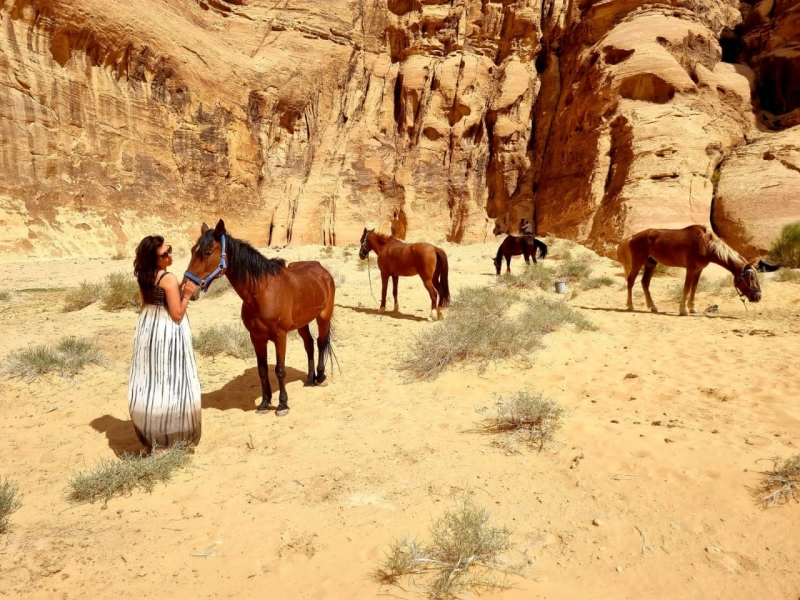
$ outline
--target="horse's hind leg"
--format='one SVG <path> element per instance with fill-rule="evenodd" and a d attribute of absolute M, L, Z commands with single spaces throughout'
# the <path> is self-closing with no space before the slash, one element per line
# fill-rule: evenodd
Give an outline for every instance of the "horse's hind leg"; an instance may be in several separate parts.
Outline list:
<path fill-rule="evenodd" d="M 697 269 L 692 280 L 688 304 L 689 312 L 691 314 L 695 314 L 698 312 L 695 306 L 695 295 L 699 282 L 702 273 L 702 269 Z"/>
<path fill-rule="evenodd" d="M 307 379 L 304 386 L 313 386 L 315 382 L 314 351 L 314 345 L 312 336 L 308 324 L 298 329 L 298 332 L 303 341 L 307 356 L 308 362 L 308 372 Z"/>
<path fill-rule="evenodd" d="M 627 311 L 633 311 L 634 309 L 632 297 L 632 292 L 636 278 L 643 265 L 643 261 L 633 261 L 630 272 L 628 273 L 627 280 Z"/>
<path fill-rule="evenodd" d="M 319 335 L 317 340 L 318 352 L 318 360 L 316 380 L 316 386 L 322 386 L 327 385 L 326 381 L 325 366 L 325 357 L 331 355 L 331 333 L 330 318 L 326 319 L 318 318 L 317 321 Z"/>
<path fill-rule="evenodd" d="M 258 414 L 268 412 L 271 407 L 271 398 L 272 392 L 269 379 L 267 357 L 268 353 L 267 348 L 267 341 L 254 339 L 251 334 L 251 341 L 253 345 L 257 360 L 258 372 L 262 389 L 262 400 L 256 410 Z"/>
<path fill-rule="evenodd" d="M 649 256 L 645 264 L 642 280 L 642 285 L 648 308 L 654 313 L 658 313 L 658 310 L 653 301 L 649 290 L 650 282 L 655 271 L 655 269 L 658 263 Z"/>
<path fill-rule="evenodd" d="M 275 373 L 278 380 L 279 388 L 279 402 L 276 411 L 276 416 L 285 416 L 289 413 L 288 398 L 285 383 L 286 374 L 285 363 L 286 339 L 286 332 L 282 331 L 278 331 L 274 341 L 276 349 L 276 360 Z"/>
<path fill-rule="evenodd" d="M 688 315 L 686 308 L 687 298 L 692 290 L 695 274 L 695 269 L 687 267 L 686 271 L 686 275 L 680 306 L 679 314 L 683 317 Z"/>
<path fill-rule="evenodd" d="M 437 307 L 437 291 L 433 283 L 432 279 L 425 279 L 423 282 L 426 289 L 429 293 L 431 300 L 431 310 L 429 318 L 430 321 L 437 320 L 438 316 Z"/>

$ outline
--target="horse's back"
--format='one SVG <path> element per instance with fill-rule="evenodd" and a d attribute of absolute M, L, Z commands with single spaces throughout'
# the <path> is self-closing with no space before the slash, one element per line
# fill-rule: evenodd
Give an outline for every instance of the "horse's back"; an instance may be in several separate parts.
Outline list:
<path fill-rule="evenodd" d="M 618 249 L 618 255 L 627 251 L 630 261 L 635 256 L 645 260 L 649 257 L 662 264 L 675 267 L 685 267 L 687 263 L 699 257 L 702 252 L 701 244 L 705 245 L 713 235 L 709 228 L 703 225 L 694 224 L 680 229 L 663 229 L 653 228 L 640 231 L 621 243 Z M 627 248 L 622 247 L 627 241 Z"/>

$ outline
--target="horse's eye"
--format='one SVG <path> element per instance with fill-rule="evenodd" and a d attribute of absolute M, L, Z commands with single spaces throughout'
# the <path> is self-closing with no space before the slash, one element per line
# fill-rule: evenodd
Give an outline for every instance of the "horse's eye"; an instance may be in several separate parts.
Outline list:
<path fill-rule="evenodd" d="M 210 251 L 206 251 L 205 253 L 204 251 L 204 256 L 207 258 L 211 256 L 212 254 L 212 252 Z"/>

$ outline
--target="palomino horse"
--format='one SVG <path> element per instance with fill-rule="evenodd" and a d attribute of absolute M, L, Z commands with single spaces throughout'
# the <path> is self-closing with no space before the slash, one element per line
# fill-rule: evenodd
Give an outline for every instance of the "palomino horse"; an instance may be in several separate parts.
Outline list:
<path fill-rule="evenodd" d="M 276 416 L 283 416 L 289 413 L 288 397 L 285 386 L 285 358 L 287 333 L 297 329 L 303 340 L 308 359 L 308 374 L 305 386 L 322 385 L 325 380 L 325 359 L 333 357 L 330 336 L 334 306 L 335 284 L 329 272 L 316 261 L 294 262 L 287 266 L 282 259 L 268 259 L 247 243 L 228 234 L 223 221 L 219 220 L 214 230 L 203 223 L 200 237 L 192 249 L 192 256 L 184 276 L 199 285 L 201 290 L 207 290 L 212 281 L 224 273 L 243 302 L 241 316 L 255 350 L 262 389 L 262 400 L 256 412 L 270 411 L 272 392 L 268 376 L 267 343 L 273 341 L 276 351 L 275 371 L 280 390 Z M 317 324 L 319 361 L 315 373 L 313 340 L 308 324 L 314 320 Z"/>
<path fill-rule="evenodd" d="M 542 259 L 546 258 L 548 251 L 546 244 L 529 235 L 518 236 L 508 235 L 501 244 L 494 260 L 494 264 L 498 276 L 500 274 L 503 257 L 505 258 L 507 266 L 507 272 L 510 273 L 510 261 L 512 256 L 524 255 L 525 264 L 529 264 L 529 258 L 532 258 L 534 263 L 538 262 L 536 256 L 538 250 Z"/>
<path fill-rule="evenodd" d="M 399 311 L 398 296 L 398 277 L 419 275 L 431 299 L 430 319 L 442 318 L 441 308 L 449 306 L 450 298 L 448 279 L 448 261 L 444 250 L 427 243 L 419 243 L 407 244 L 399 240 L 365 228 L 361 238 L 361 245 L 359 256 L 362 260 L 367 259 L 370 251 L 375 251 L 382 281 L 382 290 L 380 310 L 385 312 L 388 280 L 391 275 L 393 284 L 394 312 Z"/>
<path fill-rule="evenodd" d="M 621 242 L 618 248 L 618 259 L 623 265 L 627 279 L 627 309 L 633 311 L 632 289 L 639 272 L 644 265 L 642 284 L 648 308 L 654 313 L 658 312 L 649 292 L 650 281 L 658 263 L 673 267 L 686 268 L 686 277 L 680 307 L 680 315 L 687 315 L 687 295 L 689 311 L 696 314 L 694 299 L 697 286 L 703 269 L 712 262 L 725 268 L 734 275 L 734 284 L 739 294 L 753 302 L 761 301 L 761 292 L 755 268 L 706 227 L 701 225 L 694 225 L 681 229 L 646 229 Z"/>

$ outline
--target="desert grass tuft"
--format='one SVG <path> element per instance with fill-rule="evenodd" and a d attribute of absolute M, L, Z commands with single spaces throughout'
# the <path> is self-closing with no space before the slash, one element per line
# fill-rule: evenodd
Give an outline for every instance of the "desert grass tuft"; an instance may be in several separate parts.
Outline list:
<path fill-rule="evenodd" d="M 151 493 L 157 483 L 166 483 L 170 481 L 177 470 L 188 466 L 191 461 L 190 451 L 186 445 L 179 443 L 163 451 L 146 454 L 144 450 L 138 454 L 124 453 L 117 459 L 101 459 L 94 469 L 73 475 L 68 484 L 68 500 L 75 503 L 93 503 L 99 500 L 105 504 L 115 496 L 130 495 L 136 488 Z"/>
<path fill-rule="evenodd" d="M 0 291 L 0 301 L 6 302 L 5 301 L 10 301 L 10 293 L 7 291 Z"/>
<path fill-rule="evenodd" d="M 68 336 L 60 339 L 54 348 L 43 344 L 33 345 L 15 352 L 8 356 L 2 369 L 2 373 L 9 376 L 23 378 L 31 381 L 46 373 L 56 372 L 66 376 L 74 376 L 89 364 L 103 365 L 103 357 L 99 350 L 94 343 L 88 340 L 72 336 Z"/>
<path fill-rule="evenodd" d="M 77 288 L 68 289 L 65 295 L 63 307 L 62 308 L 63 312 L 72 312 L 80 310 L 102 299 L 103 287 L 101 283 L 84 281 L 80 283 Z"/>
<path fill-rule="evenodd" d="M 558 265 L 557 274 L 559 280 L 570 282 L 576 282 L 590 276 L 592 271 L 591 261 L 585 257 L 573 259 L 573 258 L 564 260 Z"/>
<path fill-rule="evenodd" d="M 526 264 L 521 272 L 517 275 L 509 273 L 504 273 L 498 278 L 497 283 L 502 286 L 509 288 L 526 289 L 531 289 L 540 288 L 546 290 L 552 289 L 554 271 L 540 263 L 536 263 Z"/>
<path fill-rule="evenodd" d="M 770 459 L 773 463 L 773 470 L 760 473 L 763 478 L 759 485 L 752 491 L 756 500 L 766 508 L 786 504 L 792 499 L 800 503 L 800 454 L 786 459 L 775 457 Z"/>
<path fill-rule="evenodd" d="M 726 295 L 726 292 L 733 296 L 737 295 L 730 278 L 724 277 L 714 280 L 710 280 L 701 275 L 696 291 L 696 295 L 701 294 Z M 670 288 L 670 298 L 679 302 L 682 298 L 684 282 L 674 284 Z"/>
<path fill-rule="evenodd" d="M 796 282 L 800 281 L 800 269 L 780 269 L 777 273 L 774 280 L 780 282 Z"/>
<path fill-rule="evenodd" d="M 363 271 L 368 269 L 372 269 L 373 271 L 377 269 L 377 260 L 371 253 L 368 258 L 364 260 L 359 259 L 357 266 L 357 271 Z"/>
<path fill-rule="evenodd" d="M 615 284 L 615 280 L 613 278 L 606 276 L 599 277 L 593 277 L 586 279 L 582 280 L 580 284 L 581 289 L 585 290 L 596 289 L 607 286 L 611 286 Z"/>
<path fill-rule="evenodd" d="M 7 479 L 0 478 L 0 534 L 7 533 L 10 522 L 10 516 L 22 506 L 18 495 L 18 488 L 14 483 Z"/>
<path fill-rule="evenodd" d="M 334 247 L 330 245 L 325 245 L 327 246 L 323 246 L 320 250 L 320 254 L 324 257 L 329 258 L 333 256 L 335 251 Z"/>
<path fill-rule="evenodd" d="M 138 284 L 133 276 L 122 272 L 107 275 L 102 285 L 102 306 L 105 311 L 117 311 L 125 309 L 138 309 L 140 306 L 140 296 Z"/>
<path fill-rule="evenodd" d="M 521 441 L 541 451 L 555 440 L 555 433 L 561 426 L 563 422 L 564 410 L 556 400 L 548 398 L 537 392 L 520 391 L 515 393 L 500 397 L 493 411 L 486 418 L 485 429 L 493 433 L 504 434 L 511 438 Z"/>
<path fill-rule="evenodd" d="M 554 330 L 562 324 L 570 322 L 582 329 L 588 329 L 592 327 L 590 322 L 562 301 L 538 298 L 525 305 L 520 313 L 510 317 L 509 312 L 512 305 L 520 300 L 519 293 L 514 290 L 494 287 L 463 288 L 447 313 L 447 318 L 437 323 L 414 339 L 406 356 L 401 359 L 399 367 L 417 379 L 433 379 L 448 367 L 461 362 L 475 362 L 482 371 L 490 362 L 513 358 L 526 359 L 526 355 L 541 346 L 541 336 Z"/>
<path fill-rule="evenodd" d="M 244 359 L 252 357 L 254 352 L 248 332 L 242 326 L 216 325 L 199 332 L 193 339 L 193 345 L 196 352 L 202 355 L 214 358 L 221 355 L 227 355 Z"/>
<path fill-rule="evenodd" d="M 375 579 L 383 585 L 400 585 L 401 580 L 408 578 L 411 586 L 420 588 L 425 595 L 435 600 L 461 598 L 468 594 L 509 588 L 504 578 L 511 573 L 519 572 L 519 568 L 504 560 L 504 556 L 514 549 L 509 529 L 492 525 L 489 512 L 474 501 L 467 491 L 455 506 L 430 525 L 431 542 L 424 544 L 406 536 L 391 544 L 380 567 L 373 574 Z"/>
<path fill-rule="evenodd" d="M 656 267 L 654 271 L 654 277 L 669 277 L 676 276 L 678 271 L 676 268 L 667 266 L 661 263 L 657 263 Z"/>
<path fill-rule="evenodd" d="M 796 269 L 800 268 L 800 221 L 789 223 L 782 228 L 781 232 L 772 245 L 769 252 L 768 257 L 771 262 L 778 264 L 785 268 L 789 268 Z"/>
<path fill-rule="evenodd" d="M 221 276 L 214 280 L 205 295 L 207 297 L 211 299 L 217 298 L 233 290 L 233 289 L 227 277 Z"/>

